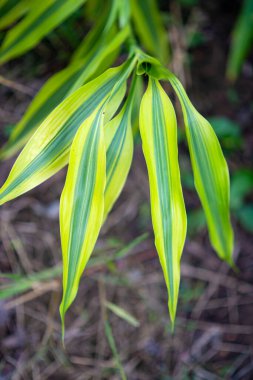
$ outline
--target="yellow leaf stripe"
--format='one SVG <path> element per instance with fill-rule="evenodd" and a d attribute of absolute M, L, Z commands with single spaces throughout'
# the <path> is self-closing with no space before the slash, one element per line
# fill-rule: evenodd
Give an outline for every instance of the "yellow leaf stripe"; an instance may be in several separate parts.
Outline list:
<path fill-rule="evenodd" d="M 141 103 L 140 114 L 140 130 L 144 154 L 147 166 L 150 186 L 151 206 L 152 221 L 155 235 L 155 243 L 159 257 L 168 291 L 169 299 L 168 304 L 171 320 L 173 325 L 175 317 L 178 297 L 180 278 L 180 260 L 185 240 L 186 232 L 186 214 L 181 186 L 180 175 L 178 160 L 176 116 L 172 105 L 168 97 L 157 80 L 150 79 L 148 86 Z"/>

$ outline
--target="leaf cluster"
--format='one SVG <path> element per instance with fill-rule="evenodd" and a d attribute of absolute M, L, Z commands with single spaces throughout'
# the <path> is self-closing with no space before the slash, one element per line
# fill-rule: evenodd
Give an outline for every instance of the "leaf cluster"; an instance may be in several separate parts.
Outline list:
<path fill-rule="evenodd" d="M 175 319 L 180 281 L 180 261 L 186 237 L 187 219 L 181 183 L 177 141 L 177 121 L 173 105 L 162 86 L 163 81 L 169 82 L 174 90 L 181 105 L 196 188 L 205 214 L 211 242 L 219 257 L 232 265 L 233 235 L 229 212 L 229 172 L 219 142 L 210 124 L 193 106 L 179 80 L 165 65 L 168 55 L 165 30 L 155 0 L 115 0 L 108 1 L 104 7 L 105 16 L 96 22 L 77 50 L 66 68 L 49 79 L 35 97 L 21 120 L 14 129 L 7 144 L 1 149 L 1 158 L 7 158 L 23 148 L 15 162 L 8 177 L 0 190 L 0 205 L 4 204 L 37 186 L 68 165 L 67 175 L 60 202 L 60 227 L 63 262 L 63 294 L 60 309 L 64 333 L 64 320 L 66 312 L 76 297 L 80 279 L 95 246 L 100 230 L 115 202 L 119 196 L 127 178 L 131 166 L 133 154 L 133 127 L 138 124 L 149 178 L 151 211 L 156 247 L 168 292 L 168 306 L 173 326 Z M 36 45 L 43 37 L 85 3 L 85 0 L 45 0 L 34 6 L 34 2 L 22 0 L 24 7 L 20 11 L 20 1 L 1 0 L 0 6 L 2 10 L 0 25 L 5 25 L 24 16 L 7 34 L 0 50 L 0 64 L 20 55 Z M 100 1 L 86 3 L 92 18 L 100 5 Z M 122 49 L 124 61 L 120 66 L 110 67 L 121 54 Z M 147 88 L 142 96 L 143 78 L 148 80 Z M 141 48 L 146 49 L 151 55 L 146 54 Z"/>

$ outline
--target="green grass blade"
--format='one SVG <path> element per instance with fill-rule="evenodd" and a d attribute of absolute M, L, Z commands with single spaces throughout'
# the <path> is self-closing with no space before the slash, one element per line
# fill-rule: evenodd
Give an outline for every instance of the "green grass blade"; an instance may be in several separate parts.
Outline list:
<path fill-rule="evenodd" d="M 62 273 L 62 266 L 55 266 L 55 267 L 31 274 L 27 275 L 27 276 L 19 274 L 4 273 L 0 273 L 0 280 L 3 282 L 0 286 L 0 300 L 5 300 L 11 297 L 16 296 L 25 292 L 33 288 L 35 284 L 41 283 L 47 281 L 51 279 L 58 278 Z M 107 254 L 102 256 L 101 255 L 93 257 L 92 256 L 87 265 L 87 268 L 92 268 L 101 267 L 101 265 L 105 265 L 111 262 L 117 261 L 122 259 L 129 255 L 134 248 L 147 239 L 147 232 L 135 238 L 132 242 L 128 244 L 124 244 L 123 248 L 110 255 Z M 4 283 L 3 280 L 7 279 L 12 281 Z"/>
<path fill-rule="evenodd" d="M 61 266 L 57 266 L 52 268 L 44 270 L 40 272 L 35 273 L 25 276 L 20 275 L 15 281 L 15 277 L 11 283 L 2 284 L 0 287 L 0 300 L 4 300 L 17 295 L 21 294 L 34 287 L 36 283 L 47 281 L 53 279 L 57 277 L 61 274 L 62 270 Z M 6 278 L 6 274 L 0 273 L 0 279 Z"/>
<path fill-rule="evenodd" d="M 140 324 L 140 322 L 128 312 L 123 308 L 122 308 L 115 304 L 110 302 L 106 302 L 105 306 L 112 312 L 120 318 L 124 320 L 134 327 L 138 327 Z"/>
<path fill-rule="evenodd" d="M 112 351 L 115 362 L 121 378 L 121 380 L 127 380 L 127 378 L 123 367 L 121 362 L 120 358 L 113 335 L 111 327 L 108 321 L 106 319 L 105 324 L 105 333 L 110 347 Z"/>

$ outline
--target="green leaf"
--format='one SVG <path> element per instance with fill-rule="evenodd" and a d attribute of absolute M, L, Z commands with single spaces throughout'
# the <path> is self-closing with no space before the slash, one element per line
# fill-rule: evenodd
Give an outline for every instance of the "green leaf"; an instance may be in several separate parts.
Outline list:
<path fill-rule="evenodd" d="M 27 13 L 30 8 L 32 4 L 32 0 L 0 0 L 0 30 L 1 30 L 7 27 L 16 21 L 26 13 Z"/>
<path fill-rule="evenodd" d="M 148 52 L 160 59 L 162 63 L 167 63 L 169 58 L 168 44 L 167 33 L 163 25 L 159 9 L 158 9 L 156 0 L 131 0 L 130 2 L 131 4 L 132 16 L 134 24 L 141 42 Z"/>
<path fill-rule="evenodd" d="M 241 70 L 241 68 L 247 55 L 252 48 L 253 38 L 253 0 L 244 0 L 241 11 L 233 31 L 230 51 L 227 66 L 227 78 L 233 81 L 236 80 Z"/>
<path fill-rule="evenodd" d="M 115 341 L 113 336 L 111 327 L 108 321 L 109 320 L 105 320 L 105 332 L 108 342 L 113 354 L 115 362 L 121 378 L 121 380 L 127 380 L 127 378 L 123 367 L 120 358 L 120 356 L 117 349 Z"/>
<path fill-rule="evenodd" d="M 17 295 L 24 293 L 24 292 L 33 288 L 40 282 L 48 281 L 60 275 L 61 273 L 61 266 L 55 266 L 55 267 L 38 272 L 25 276 L 20 275 L 13 279 L 11 283 L 9 282 L 0 286 L 0 300 L 4 300 Z M 4 273 L 0 273 L 0 279 L 6 278 L 10 278 L 14 275 L 8 275 L 8 276 Z"/>
<path fill-rule="evenodd" d="M 0 65 L 26 52 L 32 48 L 45 36 L 60 24 L 84 3 L 87 0 L 43 0 L 32 7 L 32 8 L 25 18 L 8 32 L 4 40 L 0 50 Z"/>
<path fill-rule="evenodd" d="M 129 28 L 125 28 L 114 38 L 109 34 L 110 40 L 106 40 L 106 47 L 101 44 L 95 46 L 87 55 L 72 63 L 65 69 L 56 74 L 48 80 L 35 97 L 28 108 L 25 114 L 21 120 L 12 131 L 10 138 L 6 145 L 0 150 L 0 159 L 7 159 L 17 152 L 28 140 L 32 135 L 38 126 L 58 104 L 80 87 L 84 83 L 89 81 L 94 74 L 98 74 L 105 69 L 111 64 L 110 55 L 118 51 L 119 47 L 129 34 Z"/>
<path fill-rule="evenodd" d="M 170 72 L 167 76 L 178 96 L 182 107 L 186 130 L 186 134 L 189 147 L 194 176 L 195 185 L 203 207 L 207 221 L 210 238 L 212 245 L 220 257 L 231 265 L 233 265 L 232 253 L 233 251 L 233 232 L 230 220 L 229 203 L 230 198 L 229 175 L 227 164 L 224 157 L 218 140 L 210 124 L 193 106 L 179 80 Z"/>
<path fill-rule="evenodd" d="M 171 320 L 174 325 L 180 281 L 180 261 L 186 234 L 186 214 L 181 185 L 178 159 L 176 118 L 174 109 L 168 97 L 157 80 L 150 79 L 148 88 L 144 95 L 141 103 L 140 116 L 140 130 L 144 154 L 148 170 L 150 187 L 151 207 L 151 212 L 155 238 L 155 243 L 158 253 L 168 291 L 169 299 L 168 303 Z"/>
<path fill-rule="evenodd" d="M 102 10 L 106 11 L 105 10 L 105 6 L 109 5 L 108 4 L 108 1 L 105 1 L 101 2 L 101 0 L 87 0 L 87 2 L 84 10 L 85 14 L 85 18 L 90 22 L 90 21 L 92 22 L 97 21 L 97 23 L 102 20 L 99 17 L 99 21 L 97 15 L 101 13 L 102 15 Z M 108 14 L 105 11 L 106 15 Z"/>
<path fill-rule="evenodd" d="M 119 21 L 120 28 L 121 28 L 129 24 L 131 12 L 131 9 L 129 0 L 121 0 L 115 3 L 119 4 L 118 5 Z"/>
<path fill-rule="evenodd" d="M 63 260 L 63 296 L 60 308 L 61 315 L 64 331 L 64 318 L 67 310 L 76 296 L 81 275 L 86 265 L 95 245 L 103 221 L 104 209 L 104 192 L 106 177 L 106 159 L 103 132 L 102 107 L 98 112 L 94 112 L 80 127 L 74 139 L 70 153 L 69 166 L 65 185 L 62 194 L 60 204 L 60 225 Z"/>
<path fill-rule="evenodd" d="M 230 213 L 229 209 L 230 197 L 229 174 L 227 164 L 222 152 L 219 142 L 216 135 L 209 122 L 203 116 L 199 114 L 190 101 L 182 85 L 175 75 L 165 68 L 155 59 L 146 55 L 139 50 L 138 55 L 139 64 L 136 71 L 140 74 L 148 73 L 152 77 L 162 80 L 169 80 L 178 97 L 182 107 L 187 137 L 193 169 L 195 186 L 203 207 L 207 221 L 210 239 L 213 247 L 221 258 L 233 266 L 233 261 L 232 257 L 233 249 L 233 232 L 230 220 Z"/>
<path fill-rule="evenodd" d="M 24 193 L 38 185 L 54 174 L 67 164 L 71 144 L 78 129 L 86 119 L 108 99 L 113 92 L 117 92 L 129 75 L 133 69 L 135 64 L 135 59 L 131 58 L 124 64 L 118 67 L 108 70 L 103 74 L 74 92 L 71 96 L 66 99 L 50 114 L 40 126 L 24 148 L 17 159 L 6 181 L 0 190 L 0 205 Z"/>
<path fill-rule="evenodd" d="M 105 304 L 107 308 L 120 318 L 121 318 L 126 321 L 131 325 L 134 327 L 138 327 L 140 324 L 140 322 L 123 308 L 122 308 L 115 304 L 110 302 L 106 302 Z"/>
<path fill-rule="evenodd" d="M 72 62 L 79 60 L 86 56 L 90 51 L 99 46 L 105 48 L 107 43 L 113 38 L 114 38 L 117 33 L 116 23 L 117 9 L 115 6 L 111 7 L 106 3 L 102 3 L 103 10 L 102 17 L 99 17 L 96 21 L 94 25 L 85 37 L 76 50 L 71 58 Z M 87 9 L 87 3 L 86 6 Z"/>

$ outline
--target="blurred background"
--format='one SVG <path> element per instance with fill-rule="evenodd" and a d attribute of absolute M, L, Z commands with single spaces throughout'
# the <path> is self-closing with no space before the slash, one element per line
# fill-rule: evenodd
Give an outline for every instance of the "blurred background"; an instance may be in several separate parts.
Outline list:
<path fill-rule="evenodd" d="M 188 216 L 188 235 L 182 259 L 182 278 L 175 331 L 172 335 L 167 308 L 167 294 L 162 273 L 154 246 L 150 214 L 148 181 L 138 133 L 135 138 L 135 153 L 132 168 L 124 190 L 103 228 L 91 261 L 82 278 L 78 295 L 67 316 L 65 348 L 61 344 L 61 327 L 58 309 L 61 297 L 61 257 L 58 222 L 59 197 L 64 183 L 65 169 L 40 186 L 14 201 L 0 208 L 0 359 L 0 379 L 70 380 L 107 379 L 114 380 L 126 377 L 131 380 L 149 380 L 190 379 L 217 380 L 221 379 L 248 380 L 253 379 L 253 188 L 253 96 L 252 1 L 166 0 L 158 2 L 167 28 L 172 55 L 169 66 L 180 78 L 197 109 L 209 119 L 218 136 L 229 165 L 231 176 L 231 202 L 232 218 L 235 234 L 235 259 L 238 270 L 237 274 L 218 259 L 210 245 L 204 217 L 194 186 L 179 104 L 174 103 L 178 112 L 180 165 Z M 0 67 L 0 136 L 2 145 L 41 86 L 50 76 L 66 66 L 72 53 L 91 26 L 84 13 L 85 6 L 76 12 L 42 41 L 37 47 L 23 56 Z M 11 159 L 1 163 L 0 179 L 2 184 L 15 160 Z M 243 26 L 239 42 L 232 52 L 232 35 L 238 34 L 239 25 Z M 167 84 L 168 94 L 175 100 L 170 88 Z"/>

